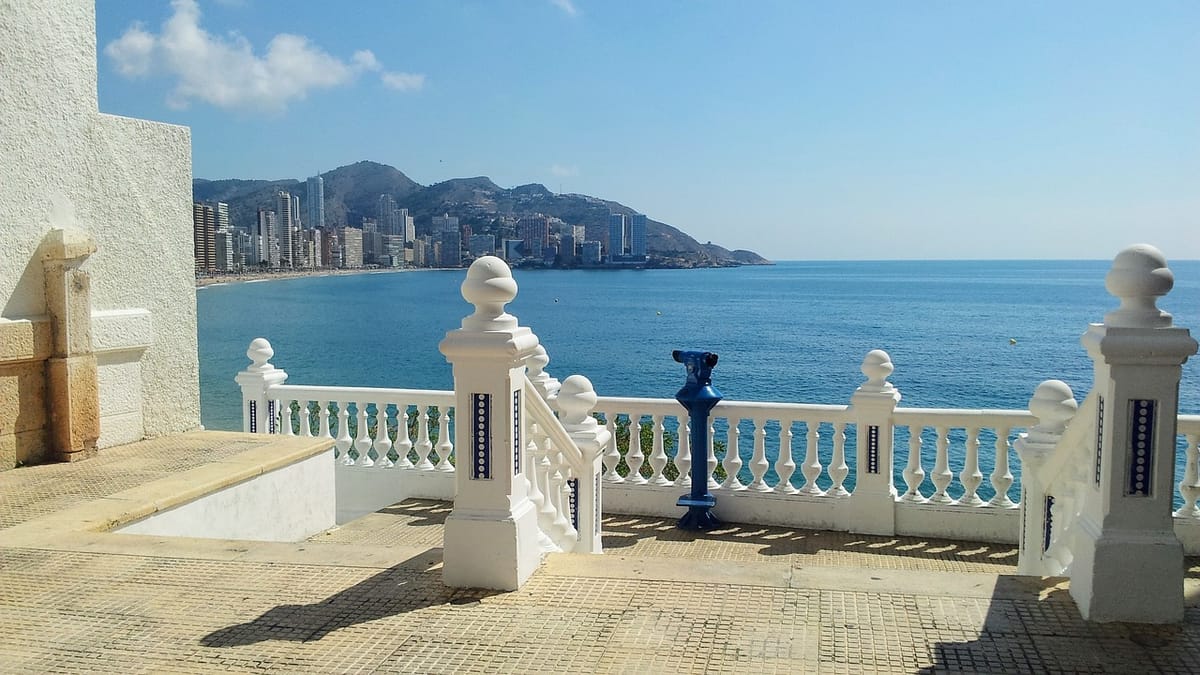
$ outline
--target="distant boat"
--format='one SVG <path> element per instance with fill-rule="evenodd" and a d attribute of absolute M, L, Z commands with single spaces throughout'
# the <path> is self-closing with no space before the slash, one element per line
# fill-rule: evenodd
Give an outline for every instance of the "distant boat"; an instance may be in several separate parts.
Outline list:
<path fill-rule="evenodd" d="M 1014 338 L 1010 338 L 1009 341 L 1010 347 L 1011 345 L 1015 345 L 1017 344 L 1017 340 Z"/>

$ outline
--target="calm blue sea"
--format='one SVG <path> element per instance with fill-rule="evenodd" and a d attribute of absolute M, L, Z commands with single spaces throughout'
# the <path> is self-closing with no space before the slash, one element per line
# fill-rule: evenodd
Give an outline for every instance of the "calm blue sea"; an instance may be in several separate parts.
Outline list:
<path fill-rule="evenodd" d="M 863 378 L 858 367 L 869 349 L 886 349 L 897 368 L 890 380 L 903 392 L 902 406 L 1024 409 L 1037 383 L 1051 377 L 1068 382 L 1081 400 L 1091 383 L 1091 364 L 1078 340 L 1084 329 L 1118 304 L 1103 288 L 1110 261 L 889 261 L 881 262 L 783 262 L 773 266 L 705 270 L 515 271 L 520 293 L 508 310 L 536 332 L 552 357 L 548 370 L 560 380 L 573 373 L 587 374 L 601 395 L 671 398 L 683 383 L 684 369 L 670 358 L 672 349 L 703 349 L 720 355 L 712 380 L 728 400 L 845 403 Z M 266 337 L 275 349 L 274 365 L 286 370 L 292 384 L 452 389 L 451 371 L 436 345 L 471 309 L 458 292 L 466 270 L 403 272 L 304 278 L 211 286 L 198 290 L 199 346 L 203 424 L 210 429 L 240 429 L 240 393 L 232 378 L 248 363 L 244 350 L 254 337 Z M 1200 260 L 1172 262 L 1176 288 L 1160 304 L 1182 325 L 1200 334 Z M 1186 364 L 1181 394 L 1183 412 L 1200 413 L 1200 358 Z"/>

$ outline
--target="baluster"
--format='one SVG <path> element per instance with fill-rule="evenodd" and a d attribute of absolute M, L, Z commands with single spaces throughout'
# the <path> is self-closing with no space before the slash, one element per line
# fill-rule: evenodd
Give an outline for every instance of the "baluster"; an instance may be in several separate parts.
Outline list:
<path fill-rule="evenodd" d="M 820 496 L 826 493 L 818 486 L 818 480 L 822 470 L 819 457 L 820 421 L 804 420 L 806 445 L 802 467 L 802 473 L 805 479 L 805 483 L 800 493 Z"/>
<path fill-rule="evenodd" d="M 603 461 L 606 471 L 603 477 L 604 481 L 614 483 L 621 483 L 625 480 L 618 472 L 618 467 L 621 459 L 618 447 L 615 424 L 615 414 L 607 411 L 603 413 L 605 421 L 604 424 L 610 435 L 610 439 L 605 452 Z"/>
<path fill-rule="evenodd" d="M 268 421 L 268 431 L 272 434 L 282 434 L 281 424 L 284 417 L 283 412 L 282 400 L 276 399 L 270 402 L 270 406 L 268 410 L 270 417 Z"/>
<path fill-rule="evenodd" d="M 936 503 L 954 503 L 953 499 L 945 493 L 954 476 L 949 468 L 948 461 L 949 431 L 947 427 L 938 426 L 936 430 L 936 456 L 934 469 L 930 477 L 935 487 L 935 491 L 928 501 Z"/>
<path fill-rule="evenodd" d="M 772 488 L 767 484 L 765 477 L 770 465 L 765 455 L 766 419 L 762 418 L 753 418 L 752 422 L 755 426 L 753 452 L 750 464 L 750 469 L 753 479 L 747 488 L 760 492 L 771 492 Z"/>
<path fill-rule="evenodd" d="M 298 409 L 299 435 L 303 437 L 312 437 L 311 421 L 312 415 L 311 407 L 313 402 L 305 399 Z"/>
<path fill-rule="evenodd" d="M 395 466 L 405 469 L 413 468 L 410 456 L 413 445 L 411 438 L 410 439 L 408 404 L 400 401 L 397 405 L 396 422 L 396 437 L 394 446 L 397 456 Z"/>
<path fill-rule="evenodd" d="M 714 475 L 717 465 L 717 460 L 715 452 L 715 422 L 714 418 L 710 417 L 710 424 L 707 442 L 708 443 L 707 454 L 707 473 L 710 490 L 719 489 L 720 485 L 716 480 Z"/>
<path fill-rule="evenodd" d="M 679 487 L 691 487 L 691 478 L 690 474 L 692 459 L 690 448 L 690 425 L 686 417 L 677 416 L 678 426 L 677 434 L 678 440 L 677 451 L 675 462 L 679 475 L 674 484 Z"/>
<path fill-rule="evenodd" d="M 722 462 L 722 466 L 726 472 L 726 477 L 720 488 L 730 490 L 743 490 L 747 487 L 740 481 L 738 475 L 743 465 L 739 445 L 740 431 L 739 427 L 740 419 L 729 418 L 727 429 L 727 444 L 725 456 Z"/>
<path fill-rule="evenodd" d="M 844 481 L 849 473 L 849 468 L 846 463 L 845 456 L 845 443 L 846 439 L 844 422 L 834 423 L 833 448 L 833 454 L 829 468 L 829 474 L 833 483 L 827 493 L 833 496 L 848 496 L 849 492 L 844 488 Z"/>
<path fill-rule="evenodd" d="M 780 419 L 779 456 L 775 465 L 775 470 L 780 479 L 774 491 L 786 494 L 795 494 L 799 492 L 789 481 L 797 468 L 793 456 L 793 434 L 792 429 L 793 421 Z"/>
<path fill-rule="evenodd" d="M 971 426 L 967 431 L 964 466 L 959 478 L 964 489 L 964 493 L 959 503 L 971 506 L 978 506 L 984 503 L 976 494 L 983 477 L 979 467 L 979 437 L 980 428 Z"/>
<path fill-rule="evenodd" d="M 393 468 L 394 464 L 388 455 L 393 443 L 389 436 L 387 409 L 387 403 L 376 401 L 376 427 L 374 443 L 374 449 L 376 453 L 375 466 L 382 468 Z"/>
<path fill-rule="evenodd" d="M 656 485 L 671 485 L 671 481 L 666 478 L 663 473 L 668 461 L 664 445 L 664 434 L 663 415 L 654 413 L 651 417 L 652 433 L 652 450 L 650 462 L 653 472 L 650 481 Z"/>
<path fill-rule="evenodd" d="M 555 523 L 557 516 L 557 494 L 552 475 L 553 467 L 550 458 L 550 441 L 541 431 L 537 423 L 530 423 L 531 435 L 538 466 L 537 475 L 541 483 L 540 489 L 544 497 L 543 502 L 538 512 L 538 520 L 540 529 L 550 537 L 554 545 L 558 546 L 560 542 L 556 535 Z"/>
<path fill-rule="evenodd" d="M 330 429 L 329 419 L 330 415 L 329 407 L 330 409 L 331 402 L 327 400 L 318 402 L 320 406 L 319 413 L 319 438 L 333 438 Z"/>
<path fill-rule="evenodd" d="M 561 452 L 549 445 L 547 440 L 550 469 L 550 495 L 554 510 L 553 531 L 553 538 L 556 544 L 564 550 L 570 550 L 569 538 L 573 528 L 569 518 L 569 501 L 567 495 L 570 489 L 567 483 L 566 471 L 563 465 Z"/>
<path fill-rule="evenodd" d="M 280 434 L 286 436 L 295 436 L 292 424 L 292 406 L 296 401 L 289 399 L 278 400 L 276 406 L 279 413 Z"/>
<path fill-rule="evenodd" d="M 1179 491 L 1184 501 L 1183 505 L 1173 514 L 1177 517 L 1195 519 L 1200 517 L 1200 510 L 1196 503 L 1200 498 L 1200 435 L 1189 433 L 1186 437 L 1186 455 L 1185 473 L 1179 487 Z"/>
<path fill-rule="evenodd" d="M 348 403 L 340 401 L 337 403 L 339 411 L 338 414 L 338 436 L 335 442 L 341 464 L 351 466 L 355 463 L 349 452 L 352 442 L 349 431 L 348 414 Z"/>
<path fill-rule="evenodd" d="M 430 470 L 435 468 L 429 458 L 433 446 L 429 436 L 429 424 L 428 405 L 417 405 L 417 429 L 418 437 L 415 447 L 418 461 L 415 468 L 419 470 Z"/>
<path fill-rule="evenodd" d="M 450 427 L 450 408 L 446 408 L 440 415 L 439 440 L 437 447 L 437 451 L 439 458 L 439 462 L 436 467 L 437 471 L 449 472 L 454 471 L 454 467 L 450 460 L 453 453 L 454 447 L 452 441 L 452 435 Z"/>
<path fill-rule="evenodd" d="M 373 443 L 369 433 L 368 424 L 367 404 L 361 401 L 355 403 L 357 410 L 357 419 L 356 440 L 354 446 L 358 456 L 356 465 L 364 467 L 369 467 L 374 465 L 368 452 Z"/>
<path fill-rule="evenodd" d="M 903 474 L 907 489 L 902 499 L 910 502 L 923 503 L 927 501 L 920 491 L 920 487 L 925 478 L 925 473 L 921 463 L 922 435 L 924 427 L 920 425 L 909 425 L 909 442 L 908 459 Z"/>
<path fill-rule="evenodd" d="M 996 459 L 994 469 L 990 477 L 990 483 L 996 493 L 989 502 L 989 506 L 1004 508 L 1012 508 L 1016 506 L 1008 496 L 1008 491 L 1013 483 L 1014 479 L 1009 466 L 1009 435 L 1012 430 L 1008 427 L 1000 427 L 996 429 L 995 453 Z"/>
<path fill-rule="evenodd" d="M 648 482 L 646 478 L 642 476 L 640 470 L 645 460 L 641 447 L 641 415 L 629 414 L 628 435 L 628 450 L 626 456 L 626 461 L 630 471 L 626 479 L 635 484 L 644 484 Z"/>

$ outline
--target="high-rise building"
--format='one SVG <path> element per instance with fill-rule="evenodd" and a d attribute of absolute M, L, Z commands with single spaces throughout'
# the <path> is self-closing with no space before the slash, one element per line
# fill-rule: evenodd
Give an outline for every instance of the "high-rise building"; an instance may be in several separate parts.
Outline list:
<path fill-rule="evenodd" d="M 215 205 L 216 228 L 218 231 L 224 229 L 229 229 L 231 226 L 229 215 L 228 204 L 224 202 L 217 202 Z"/>
<path fill-rule="evenodd" d="M 293 201 L 290 193 L 280 190 L 277 194 L 276 227 L 276 238 L 279 250 L 279 261 L 278 266 L 284 268 L 294 268 L 293 262 L 294 240 L 293 234 L 295 214 L 293 210 Z"/>
<path fill-rule="evenodd" d="M 625 215 L 617 213 L 610 213 L 609 218 L 608 254 L 611 261 L 624 256 L 626 248 L 625 227 Z"/>
<path fill-rule="evenodd" d="M 406 244 L 411 243 L 415 237 L 415 226 L 414 217 L 410 215 L 408 209 L 398 209 L 398 219 L 402 230 L 399 234 L 403 235 Z"/>
<path fill-rule="evenodd" d="M 439 252 L 438 263 L 439 267 L 460 267 L 462 263 L 461 254 L 461 234 L 456 228 L 442 231 L 439 236 L 439 240 L 441 247 Z"/>
<path fill-rule="evenodd" d="M 321 229 L 325 228 L 324 199 L 324 193 L 323 178 L 319 175 L 307 178 L 307 205 L 306 226 L 311 229 Z"/>
<path fill-rule="evenodd" d="M 645 258 L 647 254 L 647 243 L 646 239 L 647 219 L 644 214 L 633 214 L 629 219 L 629 245 L 630 255 L 635 258 Z"/>
<path fill-rule="evenodd" d="M 434 234 L 451 230 L 457 232 L 459 229 L 459 221 L 458 217 L 453 217 L 446 214 L 442 216 L 433 216 L 431 229 Z"/>
<path fill-rule="evenodd" d="M 381 194 L 377 201 L 377 207 L 376 220 L 380 232 L 385 235 L 393 235 L 398 233 L 399 226 L 396 213 L 397 207 L 395 200 L 390 194 Z"/>
<path fill-rule="evenodd" d="M 583 264 L 588 265 L 598 265 L 601 261 L 601 242 L 597 241 L 583 241 L 580 246 L 580 256 Z"/>
<path fill-rule="evenodd" d="M 495 239 L 494 235 L 484 234 L 474 234 L 469 239 L 469 251 L 472 256 L 476 258 L 487 255 L 493 255 L 495 251 Z"/>
<path fill-rule="evenodd" d="M 342 267 L 347 268 L 361 268 L 363 264 L 362 230 L 351 227 L 343 227 L 338 230 L 342 253 Z"/>
<path fill-rule="evenodd" d="M 252 260 L 251 264 L 257 266 L 266 261 L 268 267 L 274 269 L 280 266 L 280 256 L 277 236 L 278 236 L 277 212 L 259 208 L 256 226 L 251 232 Z"/>
<path fill-rule="evenodd" d="M 389 235 L 385 234 L 381 236 L 382 242 L 382 252 L 377 261 L 379 265 L 396 268 L 403 267 L 405 260 L 405 243 L 403 237 L 398 235 Z"/>
<path fill-rule="evenodd" d="M 216 230 L 214 242 L 215 262 L 216 271 L 223 272 L 231 272 L 235 270 L 235 232 L 228 227 Z"/>
<path fill-rule="evenodd" d="M 196 274 L 210 273 L 216 271 L 215 237 L 216 229 L 216 222 L 215 211 L 212 206 L 198 202 L 193 202 L 193 226 L 195 269 Z"/>
<path fill-rule="evenodd" d="M 549 220 L 545 215 L 538 214 L 523 217 L 517 222 L 518 234 L 523 241 L 525 255 L 533 257 L 541 257 L 545 248 L 549 246 Z"/>

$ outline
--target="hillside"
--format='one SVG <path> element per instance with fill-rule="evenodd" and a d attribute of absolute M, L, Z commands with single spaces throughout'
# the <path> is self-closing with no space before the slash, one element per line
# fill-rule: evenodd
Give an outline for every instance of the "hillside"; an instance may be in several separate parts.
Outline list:
<path fill-rule="evenodd" d="M 556 217 L 567 223 L 585 225 L 588 239 L 604 241 L 607 237 L 608 214 L 613 213 L 634 214 L 636 210 L 617 202 L 580 194 L 554 194 L 538 183 L 503 189 L 486 177 L 458 178 L 423 187 L 393 167 L 368 160 L 324 172 L 326 224 L 359 226 L 363 217 L 375 217 L 380 194 L 389 194 L 414 217 L 418 235 L 426 232 L 434 215 L 449 214 L 483 232 L 499 217 L 516 217 L 537 213 Z M 269 181 L 233 179 L 215 180 L 195 179 L 193 189 L 196 201 L 223 201 L 229 204 L 230 218 L 234 225 L 247 227 L 254 222 L 259 208 L 275 209 L 275 193 L 285 189 L 307 203 L 307 182 L 295 179 Z M 770 263 L 751 251 L 731 251 L 711 243 L 701 244 L 681 230 L 663 222 L 647 219 L 647 249 L 652 256 L 673 260 L 673 266 L 714 266 Z"/>

